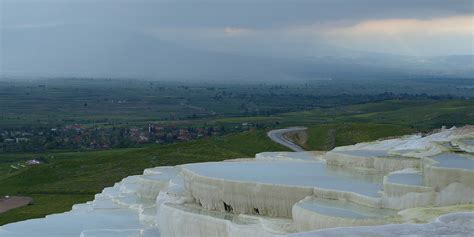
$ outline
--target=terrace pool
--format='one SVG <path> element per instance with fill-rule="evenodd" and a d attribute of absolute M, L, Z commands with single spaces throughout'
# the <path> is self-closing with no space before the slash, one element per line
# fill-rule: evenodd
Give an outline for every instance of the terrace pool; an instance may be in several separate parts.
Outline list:
<path fill-rule="evenodd" d="M 322 215 L 335 217 L 356 219 L 377 218 L 381 218 L 394 215 L 398 212 L 389 209 L 373 208 L 366 207 L 344 201 L 340 201 L 315 198 L 295 204 L 302 208 L 315 212 Z"/>
<path fill-rule="evenodd" d="M 430 158 L 438 162 L 435 166 L 450 168 L 454 168 L 465 169 L 474 170 L 474 156 L 470 155 L 466 153 L 441 153 L 441 154 L 429 157 Z"/>
<path fill-rule="evenodd" d="M 233 181 L 251 182 L 292 186 L 314 187 L 351 192 L 373 197 L 379 196 L 378 192 L 382 187 L 381 183 L 366 182 L 371 179 L 372 174 L 364 174 L 369 177 L 366 180 L 336 173 L 328 170 L 326 164 L 321 162 L 289 162 L 237 162 L 215 163 L 201 163 L 185 165 L 184 168 L 202 176 Z"/>
<path fill-rule="evenodd" d="M 343 150 L 341 151 L 333 151 L 335 152 L 343 154 L 355 156 L 370 157 L 386 157 L 390 156 L 386 150 Z"/>
<path fill-rule="evenodd" d="M 469 145 L 474 145 L 474 139 L 464 139 L 466 140 L 462 140 L 462 143 Z"/>
<path fill-rule="evenodd" d="M 394 173 L 396 174 L 391 174 L 387 177 L 389 182 L 393 183 L 409 185 L 418 186 L 422 186 L 423 184 L 423 179 L 421 174 L 419 173 Z"/>

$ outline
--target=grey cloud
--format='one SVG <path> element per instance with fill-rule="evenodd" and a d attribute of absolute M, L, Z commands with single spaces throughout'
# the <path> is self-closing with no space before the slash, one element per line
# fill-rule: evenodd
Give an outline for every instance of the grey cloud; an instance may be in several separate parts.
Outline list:
<path fill-rule="evenodd" d="M 388 0 L 174 0 L 0 0 L 0 74 L 9 71 L 19 71 L 40 74 L 113 75 L 144 76 L 167 76 L 180 75 L 188 77 L 199 75 L 217 76 L 231 73 L 246 74 L 232 69 L 239 62 L 241 70 L 258 75 L 283 68 L 281 60 L 276 63 L 272 58 L 293 58 L 312 56 L 336 56 L 361 54 L 344 48 L 332 48 L 319 35 L 289 34 L 284 29 L 318 24 L 327 25 L 351 25 L 361 21 L 375 19 L 407 18 L 426 19 L 473 14 L 472 0 Z M 212 37 L 211 32 L 227 33 L 235 37 Z M 435 45 L 425 48 L 427 52 L 437 50 Z M 240 32 L 251 32 L 244 37 L 238 37 Z M 267 65 L 259 68 L 252 64 Z"/>
<path fill-rule="evenodd" d="M 3 0 L 3 15 L 4 24 L 17 21 L 22 17 L 24 21 L 42 21 L 54 18 L 66 21 L 93 22 L 97 24 L 152 25 L 159 25 L 171 27 L 207 27 L 231 26 L 251 28 L 263 28 L 293 25 L 309 24 L 316 22 L 345 21 L 359 21 L 365 19 L 396 18 L 420 18 L 420 19 L 473 13 L 473 6 L 472 1 L 466 0 L 399 0 L 395 1 L 373 0 L 268 0 L 215 0 L 211 1 L 181 0 L 170 1 L 156 0 L 62 0 L 48 0 L 44 1 L 26 0 Z"/>

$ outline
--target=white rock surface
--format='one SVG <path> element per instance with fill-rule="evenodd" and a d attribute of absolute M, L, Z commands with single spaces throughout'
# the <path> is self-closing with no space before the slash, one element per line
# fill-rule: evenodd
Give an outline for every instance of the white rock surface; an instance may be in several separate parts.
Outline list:
<path fill-rule="evenodd" d="M 310 232 L 300 233 L 288 235 L 292 237 L 336 237 L 340 236 L 363 237 L 378 237 L 382 236 L 387 237 L 410 236 L 424 237 L 441 236 L 471 236 L 474 232 L 474 212 L 469 212 L 467 213 L 456 213 L 444 215 L 427 224 L 395 224 L 376 226 L 354 227 L 343 227 Z"/>

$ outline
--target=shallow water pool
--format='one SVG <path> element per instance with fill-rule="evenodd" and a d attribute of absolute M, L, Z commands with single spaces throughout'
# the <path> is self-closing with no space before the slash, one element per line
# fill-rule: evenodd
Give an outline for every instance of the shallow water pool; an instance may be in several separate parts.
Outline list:
<path fill-rule="evenodd" d="M 429 157 L 439 163 L 434 166 L 436 166 L 450 168 L 468 169 L 473 170 L 474 168 L 474 156 L 466 154 L 467 153 L 441 153 L 441 154 Z"/>
<path fill-rule="evenodd" d="M 383 150 L 346 150 L 342 151 L 333 151 L 335 152 L 343 154 L 356 156 L 367 157 L 388 157 L 389 155 L 387 151 Z"/>
<path fill-rule="evenodd" d="M 319 162 L 289 162 L 237 162 L 215 163 L 202 163 L 185 165 L 184 168 L 203 176 L 234 181 L 252 182 L 283 185 L 294 186 L 317 187 L 327 189 L 344 191 L 357 193 L 373 197 L 376 197 L 383 184 L 370 182 L 359 178 L 353 178 L 349 175 L 344 175 L 329 171 L 325 163 Z M 373 174 L 364 174 L 368 176 L 373 176 Z"/>
<path fill-rule="evenodd" d="M 462 140 L 461 142 L 468 145 L 474 145 L 474 139 L 465 139 L 467 140 Z"/>
<path fill-rule="evenodd" d="M 421 174 L 419 173 L 395 173 L 397 174 L 392 174 L 387 177 L 389 182 L 393 183 L 409 185 L 418 186 L 422 186 L 423 184 L 423 179 Z"/>
<path fill-rule="evenodd" d="M 323 199 L 315 199 L 317 198 L 295 204 L 300 207 L 323 215 L 344 218 L 360 219 L 373 218 L 380 218 L 388 216 L 395 215 L 396 211 L 391 210 L 387 209 L 364 207 L 359 205 L 344 201 L 329 200 Z"/>

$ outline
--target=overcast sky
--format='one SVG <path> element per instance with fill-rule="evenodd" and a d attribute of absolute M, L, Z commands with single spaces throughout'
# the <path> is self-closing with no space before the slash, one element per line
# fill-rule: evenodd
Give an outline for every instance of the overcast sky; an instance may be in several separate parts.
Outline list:
<path fill-rule="evenodd" d="M 281 58 L 315 57 L 323 55 L 342 57 L 360 52 L 370 52 L 423 57 L 445 55 L 473 55 L 473 40 L 474 24 L 473 1 L 469 0 L 0 0 L 0 38 L 1 42 L 0 65 L 1 72 L 58 73 L 66 74 L 69 69 L 73 74 L 80 71 L 85 75 L 117 69 L 127 64 L 127 70 L 151 70 L 140 65 L 155 60 L 158 64 L 195 63 L 191 60 L 182 62 L 182 58 L 216 57 L 209 54 L 223 54 Z M 82 63 L 81 67 L 68 65 Z M 133 63 L 124 58 L 134 58 Z"/>

